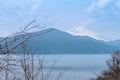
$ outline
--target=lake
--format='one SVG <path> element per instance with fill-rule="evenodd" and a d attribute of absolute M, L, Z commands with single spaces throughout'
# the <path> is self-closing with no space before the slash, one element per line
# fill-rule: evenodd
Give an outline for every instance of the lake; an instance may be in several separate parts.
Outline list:
<path fill-rule="evenodd" d="M 51 63 L 52 65 L 55 60 L 54 70 L 53 68 L 53 74 L 56 75 L 60 72 L 64 72 L 61 78 L 61 80 L 89 80 L 90 78 L 94 78 L 98 75 L 99 75 L 101 71 L 106 69 L 107 68 L 106 64 L 106 60 L 110 58 L 111 55 L 109 54 L 52 54 L 48 55 L 42 55 L 41 58 L 45 58 L 44 59 L 46 63 L 45 67 L 46 71 L 48 69 L 50 69 Z"/>
<path fill-rule="evenodd" d="M 38 58 L 42 60 L 44 65 L 44 73 L 49 73 L 51 68 L 52 68 L 52 73 L 50 78 L 48 79 L 51 80 L 58 80 L 55 78 L 57 78 L 59 73 L 63 74 L 61 75 L 60 76 L 61 80 L 88 80 L 92 78 L 94 78 L 98 75 L 99 75 L 101 71 L 106 69 L 107 68 L 106 64 L 106 60 L 110 58 L 110 54 L 46 54 L 44 55 L 35 55 L 35 61 L 38 61 Z M 14 55 L 16 56 L 11 55 L 12 58 L 13 56 L 13 59 L 18 59 L 18 61 L 20 57 L 17 55 L 18 56 Z M 22 71 L 21 67 L 15 66 L 17 70 Z M 37 64 L 39 63 L 35 63 L 35 66 L 39 66 Z M 2 56 L 1 54 L 1 57 L 4 57 L 4 55 Z M 50 66 L 54 66 L 53 68 Z M 23 74 L 23 72 L 20 73 Z M 22 54 L 21 57 L 23 56 Z M 13 68 L 15 69 L 14 66 Z M 17 64 L 19 64 L 18 62 Z"/>

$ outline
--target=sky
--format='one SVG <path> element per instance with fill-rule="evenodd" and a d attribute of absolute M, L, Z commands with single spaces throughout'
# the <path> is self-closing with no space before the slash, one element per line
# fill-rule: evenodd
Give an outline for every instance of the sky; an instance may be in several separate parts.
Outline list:
<path fill-rule="evenodd" d="M 108 41 L 113 40 L 120 39 L 120 0 L 0 0 L 1 5 L 0 6 L 0 36 L 7 36 L 12 33 L 18 30 L 22 27 L 23 27 L 33 20 L 37 20 L 35 24 L 42 26 L 55 28 L 60 30 L 65 31 L 69 33 L 74 35 L 87 36 L 94 37 L 92 38 Z"/>

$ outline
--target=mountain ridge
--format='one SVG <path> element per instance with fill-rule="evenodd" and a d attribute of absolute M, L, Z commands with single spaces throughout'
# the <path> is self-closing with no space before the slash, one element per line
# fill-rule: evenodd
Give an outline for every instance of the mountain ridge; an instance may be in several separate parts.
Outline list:
<path fill-rule="evenodd" d="M 101 40 L 97 40 L 93 38 L 86 36 L 75 36 L 63 31 L 62 31 L 52 28 L 48 29 L 47 30 L 53 30 L 51 31 L 38 36 L 35 38 L 29 41 L 29 45 L 30 44 L 35 47 L 36 47 L 36 49 L 38 52 L 51 54 L 52 53 L 74 53 L 72 54 L 76 53 L 74 54 L 89 53 L 110 53 L 116 49 L 115 47 L 111 45 L 106 42 Z M 37 33 L 38 35 L 41 32 L 47 31 L 45 30 L 43 30 Z M 35 43 L 32 43 L 33 42 Z"/>
<path fill-rule="evenodd" d="M 110 44 L 106 42 L 101 40 L 97 40 L 88 36 L 75 36 L 63 31 L 57 29 L 51 28 L 50 28 L 36 32 L 33 32 L 29 34 L 34 38 L 31 38 L 25 43 L 27 47 L 27 50 L 32 50 L 32 52 L 36 51 L 39 54 L 98 54 L 107 53 L 111 53 L 116 50 L 119 49 L 113 45 Z"/>
<path fill-rule="evenodd" d="M 109 44 L 116 47 L 120 50 L 120 39 L 116 40 L 110 41 L 108 41 Z"/>

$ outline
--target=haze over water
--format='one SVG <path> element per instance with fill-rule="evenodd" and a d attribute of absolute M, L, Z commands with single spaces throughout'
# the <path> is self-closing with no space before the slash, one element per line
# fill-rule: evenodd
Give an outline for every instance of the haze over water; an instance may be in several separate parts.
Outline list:
<path fill-rule="evenodd" d="M 55 59 L 55 66 L 53 70 L 53 75 L 55 72 L 55 76 L 58 72 L 64 71 L 63 75 L 61 80 L 88 80 L 92 78 L 94 78 L 98 75 L 99 75 L 101 71 L 106 69 L 107 68 L 106 65 L 106 60 L 110 58 L 110 54 L 55 54 L 49 55 L 50 54 L 46 55 L 43 55 L 45 59 L 44 60 L 51 62 L 45 66 L 47 67 L 44 68 L 48 69 L 51 67 L 48 65 L 51 65 Z"/>

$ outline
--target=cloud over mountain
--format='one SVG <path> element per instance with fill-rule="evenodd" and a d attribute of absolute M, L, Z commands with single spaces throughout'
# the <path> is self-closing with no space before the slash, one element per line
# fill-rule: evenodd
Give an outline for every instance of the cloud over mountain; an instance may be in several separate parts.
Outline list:
<path fill-rule="evenodd" d="M 102 39 L 97 35 L 98 34 L 85 27 L 79 27 L 75 28 L 72 28 L 68 30 L 65 31 L 73 35 L 82 36 L 87 36 L 100 40 L 98 39 Z"/>

